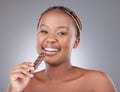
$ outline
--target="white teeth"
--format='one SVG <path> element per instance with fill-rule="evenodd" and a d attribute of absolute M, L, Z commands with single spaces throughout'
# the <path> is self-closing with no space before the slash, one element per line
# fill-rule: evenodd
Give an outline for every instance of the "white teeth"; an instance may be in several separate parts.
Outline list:
<path fill-rule="evenodd" d="M 58 49 L 52 48 L 45 48 L 45 50 L 50 51 L 58 51 Z"/>

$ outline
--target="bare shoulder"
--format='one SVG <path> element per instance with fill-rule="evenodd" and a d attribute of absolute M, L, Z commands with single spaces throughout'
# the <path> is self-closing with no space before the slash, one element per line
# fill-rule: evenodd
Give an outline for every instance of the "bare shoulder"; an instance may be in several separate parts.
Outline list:
<path fill-rule="evenodd" d="M 88 81 L 87 83 L 90 85 L 93 85 L 94 92 L 118 92 L 114 90 L 116 90 L 112 81 L 109 76 L 105 73 L 101 71 L 93 70 L 82 69 L 78 69 L 78 70 L 82 70 L 84 74 L 84 79 Z"/>
<path fill-rule="evenodd" d="M 92 80 L 108 80 L 109 78 L 107 74 L 101 71 L 95 70 L 86 70 L 86 76 L 87 76 Z"/>

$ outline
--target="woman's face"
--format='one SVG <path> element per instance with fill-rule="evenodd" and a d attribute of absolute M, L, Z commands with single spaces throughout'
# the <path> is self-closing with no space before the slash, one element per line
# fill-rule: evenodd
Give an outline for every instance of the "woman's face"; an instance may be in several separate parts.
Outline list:
<path fill-rule="evenodd" d="M 40 21 L 37 33 L 37 49 L 38 53 L 42 52 L 46 53 L 45 62 L 49 63 L 50 64 L 55 64 L 53 65 L 57 64 L 67 61 L 71 60 L 70 59 L 71 52 L 73 48 L 78 46 L 79 42 L 79 38 L 76 38 L 76 30 L 73 22 L 71 18 L 67 15 L 61 11 L 59 10 L 54 10 L 50 11 L 43 15 Z"/>

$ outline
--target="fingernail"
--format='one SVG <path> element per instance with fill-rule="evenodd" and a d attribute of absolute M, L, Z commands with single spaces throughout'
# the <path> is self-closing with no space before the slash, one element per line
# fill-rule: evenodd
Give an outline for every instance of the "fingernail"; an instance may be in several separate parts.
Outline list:
<path fill-rule="evenodd" d="M 34 63 L 31 63 L 31 66 L 34 66 Z"/>
<path fill-rule="evenodd" d="M 33 74 L 31 74 L 30 76 L 32 79 L 33 75 Z"/>
<path fill-rule="evenodd" d="M 28 68 L 25 70 L 30 71 L 30 69 Z"/>
<path fill-rule="evenodd" d="M 34 67 L 31 67 L 31 70 L 34 70 Z"/>

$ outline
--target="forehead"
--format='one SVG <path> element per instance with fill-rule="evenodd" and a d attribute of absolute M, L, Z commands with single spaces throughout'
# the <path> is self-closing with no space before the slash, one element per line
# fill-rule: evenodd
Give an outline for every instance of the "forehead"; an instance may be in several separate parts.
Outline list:
<path fill-rule="evenodd" d="M 41 18 L 40 22 L 47 21 L 55 21 L 64 23 L 68 22 L 73 24 L 74 23 L 71 17 L 63 11 L 62 10 L 54 9 L 55 10 L 51 10 L 47 12 L 44 14 L 43 15 Z"/>
<path fill-rule="evenodd" d="M 44 13 L 43 15 L 52 14 L 59 14 L 64 15 L 68 15 L 68 14 L 61 10 L 57 9 L 52 9 L 54 10 L 50 10 Z"/>

